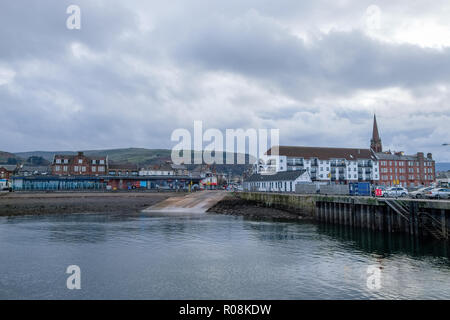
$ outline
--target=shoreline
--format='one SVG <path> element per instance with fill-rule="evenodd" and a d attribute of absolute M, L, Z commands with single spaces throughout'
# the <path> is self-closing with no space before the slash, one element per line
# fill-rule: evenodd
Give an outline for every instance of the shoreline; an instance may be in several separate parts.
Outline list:
<path fill-rule="evenodd" d="M 242 199 L 234 195 L 229 195 L 206 211 L 209 213 L 237 216 L 241 216 L 257 220 L 287 221 L 315 221 L 311 217 L 299 215 L 300 214 L 276 208 L 272 208 L 264 206 L 256 202 Z"/>
<path fill-rule="evenodd" d="M 70 193 L 10 193 L 0 196 L 0 216 L 12 216 L 35 215 L 85 213 L 105 213 L 112 212 L 135 213 L 140 211 L 164 200 L 170 197 L 183 196 L 187 193 L 164 192 L 158 193 L 95 193 L 74 192 Z"/>

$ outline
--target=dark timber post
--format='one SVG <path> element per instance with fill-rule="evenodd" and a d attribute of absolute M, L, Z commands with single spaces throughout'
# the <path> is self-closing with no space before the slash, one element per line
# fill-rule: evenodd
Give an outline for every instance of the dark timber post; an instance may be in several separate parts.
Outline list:
<path fill-rule="evenodd" d="M 448 239 L 449 236 L 447 232 L 446 221 L 445 210 L 443 209 L 441 209 L 441 219 L 442 233 L 445 239 Z"/>

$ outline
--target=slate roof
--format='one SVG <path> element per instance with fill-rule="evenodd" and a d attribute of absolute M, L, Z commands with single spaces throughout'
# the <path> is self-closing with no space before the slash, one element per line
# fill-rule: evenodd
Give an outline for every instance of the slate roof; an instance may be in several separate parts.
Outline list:
<path fill-rule="evenodd" d="M 281 172 L 272 175 L 268 175 L 254 174 L 247 178 L 244 182 L 257 182 L 278 181 L 292 181 L 296 180 L 299 176 L 303 175 L 307 171 L 303 169 L 301 170 L 297 170 Z"/>
<path fill-rule="evenodd" d="M 344 148 L 315 147 L 296 146 L 279 146 L 279 155 L 283 156 L 300 158 L 311 159 L 309 158 L 328 159 L 343 159 L 350 160 L 365 159 L 369 159 L 376 160 L 375 156 L 370 149 Z M 271 155 L 272 148 L 266 152 L 266 155 Z"/>
<path fill-rule="evenodd" d="M 376 153 L 376 155 L 377 159 L 382 160 L 398 160 L 415 161 L 418 159 L 417 155 L 403 155 L 387 153 L 382 152 L 380 153 Z M 424 158 L 425 161 L 432 161 L 432 159 Z"/>
<path fill-rule="evenodd" d="M 0 168 L 3 168 L 7 170 L 8 171 L 13 172 L 17 170 L 17 166 L 15 165 L 4 165 L 0 164 Z"/>

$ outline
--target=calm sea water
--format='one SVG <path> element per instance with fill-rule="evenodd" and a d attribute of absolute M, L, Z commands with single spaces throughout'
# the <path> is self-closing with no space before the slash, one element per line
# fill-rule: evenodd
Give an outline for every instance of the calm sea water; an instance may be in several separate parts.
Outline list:
<path fill-rule="evenodd" d="M 24 298 L 41 299 L 246 299 L 411 299 L 415 298 L 434 299 L 450 298 L 450 271 L 449 248 L 441 243 L 430 243 L 420 246 L 408 237 L 380 235 L 336 227 L 323 226 L 307 223 L 252 221 L 237 217 L 217 215 L 159 216 L 112 214 L 78 214 L 0 218 L 0 299 Z M 77 264 L 81 269 L 81 290 L 68 290 L 66 286 L 66 267 Z M 371 289 L 367 287 L 367 266 L 381 267 L 381 289 Z"/>

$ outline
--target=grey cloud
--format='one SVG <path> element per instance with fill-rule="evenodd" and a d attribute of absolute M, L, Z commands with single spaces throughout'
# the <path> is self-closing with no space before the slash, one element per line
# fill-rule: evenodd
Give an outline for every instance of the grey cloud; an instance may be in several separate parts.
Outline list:
<path fill-rule="evenodd" d="M 65 28 L 65 10 L 71 1 L 48 1 L 21 3 L 6 0 L 0 11 L 0 70 L 7 69 L 15 72 L 14 80 L 0 86 L 0 150 L 17 151 L 40 149 L 91 149 L 134 146 L 171 148 L 170 135 L 173 129 L 181 127 L 191 128 L 193 119 L 204 120 L 206 126 L 225 128 L 273 127 L 282 129 L 282 143 L 310 145 L 366 146 L 370 135 L 372 110 L 379 112 L 382 138 L 386 145 L 414 151 L 433 151 L 441 160 L 450 160 L 450 152 L 430 144 L 449 139 L 448 131 L 441 129 L 450 116 L 450 109 L 447 104 L 450 72 L 450 49 L 426 49 L 414 45 L 390 43 L 372 39 L 352 26 L 348 31 L 334 30 L 324 34 L 319 28 L 322 23 L 338 23 L 359 19 L 371 1 L 344 2 L 304 1 L 230 1 L 224 2 L 198 1 L 176 1 L 164 4 L 158 1 L 77 1 L 82 9 L 82 30 L 70 31 Z M 391 88 L 399 88 L 413 96 L 395 107 L 395 95 L 378 97 L 372 108 L 358 105 L 362 100 L 356 96 L 364 91 L 375 92 Z M 73 43 L 78 43 L 87 56 L 74 57 L 70 51 Z M 399 12 L 399 7 L 387 1 L 378 1 L 383 10 Z M 310 36 L 306 42 L 292 33 L 294 24 Z M 424 6 L 413 3 L 409 14 L 419 14 Z M 152 26 L 147 30 L 141 30 L 143 20 Z M 426 14 L 437 14 L 432 6 Z M 404 119 L 395 121 L 396 116 Z"/>

